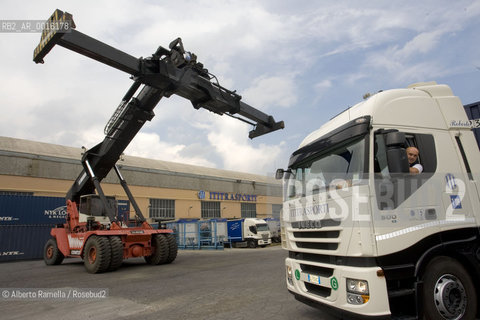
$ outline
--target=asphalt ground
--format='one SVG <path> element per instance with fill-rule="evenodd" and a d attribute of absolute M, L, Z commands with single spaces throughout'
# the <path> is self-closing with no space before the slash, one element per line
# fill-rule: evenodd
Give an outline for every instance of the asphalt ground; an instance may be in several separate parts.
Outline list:
<path fill-rule="evenodd" d="M 67 259 L 59 266 L 46 266 L 42 260 L 10 262 L 0 263 L 0 286 L 2 293 L 0 300 L 0 319 L 46 319 L 50 320 L 87 319 L 231 319 L 279 319 L 336 319 L 297 301 L 286 289 L 284 274 L 284 260 L 287 254 L 279 245 L 265 248 L 248 249 L 200 250 L 179 250 L 177 258 L 172 264 L 156 266 L 147 265 L 142 258 L 127 259 L 117 271 L 99 274 L 87 274 L 81 259 Z"/>

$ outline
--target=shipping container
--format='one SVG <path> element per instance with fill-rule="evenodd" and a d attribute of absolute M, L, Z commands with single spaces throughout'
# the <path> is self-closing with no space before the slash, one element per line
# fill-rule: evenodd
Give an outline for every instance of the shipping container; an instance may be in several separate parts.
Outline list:
<path fill-rule="evenodd" d="M 466 105 L 464 107 L 468 117 L 471 120 L 480 119 L 480 101 L 474 103 Z M 474 128 L 473 131 L 478 145 L 480 150 L 480 128 Z"/>
<path fill-rule="evenodd" d="M 0 225 L 0 262 L 16 260 L 37 259 L 43 258 L 43 253 L 44 245 L 51 236 L 50 235 L 51 225 Z"/>
<path fill-rule="evenodd" d="M 52 225 L 63 223 L 65 223 L 66 214 L 66 203 L 65 198 L 57 197 L 20 196 L 18 195 L 0 195 L 0 226 L 9 225 Z"/>

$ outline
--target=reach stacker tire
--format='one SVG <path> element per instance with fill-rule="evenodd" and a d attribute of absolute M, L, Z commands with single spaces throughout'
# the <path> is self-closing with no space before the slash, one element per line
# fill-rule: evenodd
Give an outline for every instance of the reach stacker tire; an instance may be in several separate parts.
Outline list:
<path fill-rule="evenodd" d="M 57 265 L 61 264 L 64 259 L 64 256 L 57 246 L 57 242 L 55 238 L 50 238 L 47 242 L 44 248 L 44 260 L 46 265 Z"/>
<path fill-rule="evenodd" d="M 169 257 L 169 244 L 166 237 L 161 234 L 157 234 L 152 236 L 152 241 L 153 253 L 149 256 L 145 256 L 145 261 L 152 265 L 157 265 L 166 263 Z"/>
<path fill-rule="evenodd" d="M 166 262 L 167 264 L 172 262 L 176 259 L 178 250 L 178 248 L 175 237 L 173 234 L 165 234 L 166 239 L 168 244 L 169 249 L 169 253 Z"/>
<path fill-rule="evenodd" d="M 86 270 L 90 273 L 100 273 L 106 271 L 110 265 L 111 259 L 111 249 L 110 242 L 107 237 L 102 236 L 98 236 L 92 235 L 87 241 L 84 251 L 84 263 Z"/>
<path fill-rule="evenodd" d="M 111 236 L 109 237 L 108 237 L 110 245 L 111 251 L 110 266 L 109 264 L 108 271 L 114 271 L 116 270 L 122 265 L 123 261 L 123 244 L 120 236 Z"/>

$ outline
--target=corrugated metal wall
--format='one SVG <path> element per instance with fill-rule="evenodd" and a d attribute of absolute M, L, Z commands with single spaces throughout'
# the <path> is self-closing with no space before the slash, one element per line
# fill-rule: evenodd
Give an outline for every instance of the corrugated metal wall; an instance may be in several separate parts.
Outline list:
<path fill-rule="evenodd" d="M 0 262 L 25 259 L 37 259 L 43 257 L 43 248 L 46 242 L 50 237 L 50 229 L 57 224 L 64 223 L 66 214 L 65 198 L 55 197 L 20 196 L 14 195 L 0 195 Z"/>

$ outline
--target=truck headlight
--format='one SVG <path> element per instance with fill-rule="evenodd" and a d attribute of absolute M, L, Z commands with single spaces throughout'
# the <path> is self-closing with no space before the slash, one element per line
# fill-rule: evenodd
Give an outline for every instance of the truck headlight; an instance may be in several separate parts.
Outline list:
<path fill-rule="evenodd" d="M 363 304 L 369 302 L 369 291 L 368 282 L 365 280 L 352 279 L 348 278 L 346 279 L 347 289 L 347 302 L 351 304 Z"/>
<path fill-rule="evenodd" d="M 293 274 L 291 266 L 288 266 L 287 264 L 286 269 L 287 279 L 289 284 L 292 285 L 293 285 Z"/>

